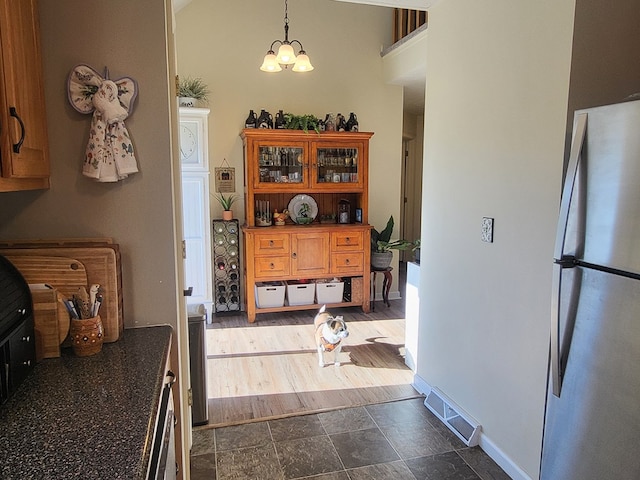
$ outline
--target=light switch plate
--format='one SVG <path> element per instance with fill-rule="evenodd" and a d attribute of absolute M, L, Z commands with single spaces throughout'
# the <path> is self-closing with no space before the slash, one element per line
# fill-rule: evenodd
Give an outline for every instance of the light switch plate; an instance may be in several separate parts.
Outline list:
<path fill-rule="evenodd" d="M 488 217 L 483 217 L 482 222 L 481 238 L 483 242 L 493 243 L 493 228 L 494 218 Z"/>

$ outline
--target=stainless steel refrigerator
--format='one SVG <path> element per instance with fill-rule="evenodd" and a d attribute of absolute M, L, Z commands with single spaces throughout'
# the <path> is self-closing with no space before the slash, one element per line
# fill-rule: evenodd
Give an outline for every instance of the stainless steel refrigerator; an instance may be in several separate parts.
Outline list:
<path fill-rule="evenodd" d="M 541 480 L 607 480 L 640 479 L 640 100 L 582 110 L 575 112 L 571 153 L 562 197 L 554 257 L 551 351 L 541 469 Z"/>

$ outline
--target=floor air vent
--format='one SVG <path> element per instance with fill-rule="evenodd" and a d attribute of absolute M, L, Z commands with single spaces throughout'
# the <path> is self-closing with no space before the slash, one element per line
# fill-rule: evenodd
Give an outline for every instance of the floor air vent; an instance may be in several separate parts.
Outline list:
<path fill-rule="evenodd" d="M 425 406 L 433 413 L 468 446 L 472 447 L 478 444 L 481 427 L 477 422 L 464 412 L 439 390 L 433 387 L 424 401 Z"/>

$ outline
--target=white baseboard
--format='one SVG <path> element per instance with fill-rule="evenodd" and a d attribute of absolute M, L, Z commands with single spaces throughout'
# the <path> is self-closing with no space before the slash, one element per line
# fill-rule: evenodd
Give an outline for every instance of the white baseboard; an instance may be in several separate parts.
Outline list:
<path fill-rule="evenodd" d="M 479 447 L 491 458 L 514 480 L 534 480 L 521 469 L 483 432 L 480 432 Z M 426 395 L 431 391 L 432 387 L 422 378 L 418 374 L 414 375 L 412 386 L 421 394 Z"/>
<path fill-rule="evenodd" d="M 479 447 L 490 457 L 514 480 L 534 480 L 509 459 L 503 451 L 490 439 L 485 435 L 481 433 L 479 443 Z"/>
<path fill-rule="evenodd" d="M 422 378 L 417 375 L 414 374 L 414 376 L 412 386 L 420 393 L 426 396 L 430 391 L 431 390 L 431 386 L 425 382 Z"/>

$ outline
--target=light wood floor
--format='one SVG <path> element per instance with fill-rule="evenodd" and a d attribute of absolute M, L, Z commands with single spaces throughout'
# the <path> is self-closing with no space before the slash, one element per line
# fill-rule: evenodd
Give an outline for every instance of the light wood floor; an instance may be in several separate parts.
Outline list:
<path fill-rule="evenodd" d="M 380 301 L 376 303 L 376 311 L 366 314 L 356 307 L 336 309 L 331 313 L 344 315 L 350 335 L 343 343 L 340 368 L 329 365 L 319 368 L 314 338 L 313 317 L 313 311 L 258 315 L 256 322 L 250 325 L 244 316 L 218 316 L 207 329 L 208 387 L 209 428 L 329 410 L 339 408 L 372 404 L 419 396 L 411 385 L 413 374 L 404 363 L 404 300 L 392 300 L 389 308 Z M 333 361 L 333 354 L 325 354 L 325 362 Z"/>

